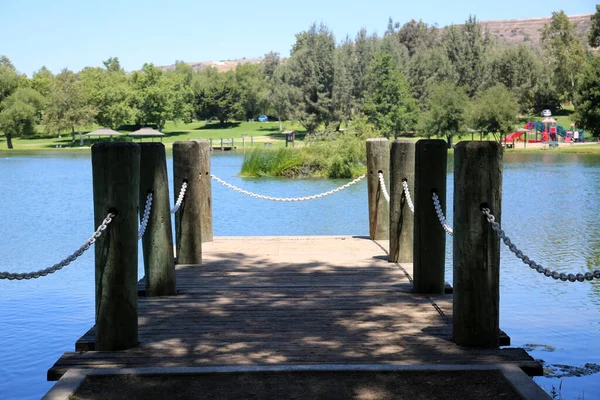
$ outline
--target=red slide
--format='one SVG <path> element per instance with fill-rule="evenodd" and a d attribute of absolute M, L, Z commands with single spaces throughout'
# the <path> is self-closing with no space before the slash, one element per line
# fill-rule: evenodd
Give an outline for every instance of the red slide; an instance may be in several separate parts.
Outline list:
<path fill-rule="evenodd" d="M 513 133 L 506 136 L 505 141 L 506 142 L 513 142 L 516 140 L 522 141 L 523 140 L 522 137 L 524 134 L 524 132 L 513 132 Z"/>

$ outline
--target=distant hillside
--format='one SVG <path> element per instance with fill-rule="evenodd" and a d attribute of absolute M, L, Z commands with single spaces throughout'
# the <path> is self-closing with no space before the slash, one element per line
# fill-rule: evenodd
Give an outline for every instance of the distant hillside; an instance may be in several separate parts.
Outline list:
<path fill-rule="evenodd" d="M 539 18 L 506 20 L 484 21 L 480 22 L 486 26 L 490 33 L 496 38 L 510 42 L 517 43 L 530 43 L 534 45 L 540 45 L 541 33 L 544 25 L 551 21 L 549 16 L 544 18 Z M 576 23 L 575 34 L 581 38 L 587 48 L 587 34 L 591 27 L 591 19 L 592 13 L 583 15 L 569 16 L 570 21 Z"/>
<path fill-rule="evenodd" d="M 513 43 L 529 43 L 535 46 L 541 45 L 540 41 L 542 28 L 546 24 L 550 21 L 550 17 L 538 18 L 504 20 L 480 21 L 487 28 L 493 37 Z M 185 63 L 191 66 L 195 70 L 200 70 L 209 67 L 215 67 L 221 72 L 234 70 L 237 64 L 244 63 L 259 64 L 263 58 L 244 58 L 242 59 L 221 61 L 215 62 L 210 61 L 198 62 L 191 62 Z M 576 24 L 575 32 L 582 40 L 587 48 L 587 34 L 591 26 L 591 19 L 592 13 L 583 15 L 569 16 L 569 19 Z M 174 69 L 176 65 L 172 65 L 159 67 L 166 71 Z"/>

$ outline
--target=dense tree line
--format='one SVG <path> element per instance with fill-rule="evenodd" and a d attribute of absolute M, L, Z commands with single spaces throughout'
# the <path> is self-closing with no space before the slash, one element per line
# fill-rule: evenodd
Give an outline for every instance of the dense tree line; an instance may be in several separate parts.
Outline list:
<path fill-rule="evenodd" d="M 19 73 L 7 57 L 0 57 L 0 130 L 6 137 L 10 149 L 12 137 L 34 135 L 36 126 L 42 124 L 47 134 L 74 133 L 91 123 L 113 128 L 129 125 L 163 127 L 167 120 L 216 119 L 222 124 L 232 120 L 247 120 L 265 114 L 284 120 L 296 119 L 311 133 L 318 129 L 336 131 L 353 119 L 364 118 L 383 136 L 412 130 L 427 136 L 452 137 L 468 128 L 486 133 L 506 133 L 511 131 L 517 115 L 538 112 L 543 109 L 557 110 L 563 102 L 574 102 L 578 121 L 596 133 L 600 80 L 598 56 L 585 51 L 583 44 L 574 33 L 574 26 L 562 11 L 554 13 L 542 32 L 541 46 L 494 41 L 475 17 L 469 17 L 465 24 L 441 28 L 412 20 L 401 26 L 390 19 L 384 35 L 380 37 L 362 30 L 338 43 L 327 26 L 314 24 L 305 31 L 297 34 L 289 58 L 283 59 L 276 53 L 268 53 L 260 64 L 239 64 L 234 71 L 222 72 L 210 67 L 195 72 L 188 64 L 177 61 L 173 70 L 166 71 L 146 63 L 141 70 L 126 74 L 116 57 L 106 60 L 103 68 L 86 68 L 77 73 L 65 69 L 55 76 L 44 66 L 30 78 Z M 589 36 L 589 44 L 593 47 L 600 45 L 600 9 L 598 5 Z"/>

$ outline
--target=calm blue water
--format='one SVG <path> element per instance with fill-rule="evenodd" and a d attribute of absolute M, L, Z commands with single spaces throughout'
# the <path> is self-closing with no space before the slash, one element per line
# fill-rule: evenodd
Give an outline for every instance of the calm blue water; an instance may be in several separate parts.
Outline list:
<path fill-rule="evenodd" d="M 503 227 L 516 244 L 528 255 L 545 266 L 565 272 L 583 272 L 600 267 L 600 221 L 598 217 L 600 186 L 600 156 L 545 154 L 510 154 L 505 157 L 503 212 Z M 91 168 L 89 155 L 62 155 L 26 156 L 1 154 L 0 159 L 0 270 L 23 271 L 45 268 L 57 262 L 78 248 L 93 231 Z M 37 280 L 16 282 L 0 281 L 0 377 L 0 399 L 39 399 L 53 384 L 46 381 L 46 370 L 66 351 L 72 351 L 76 340 L 94 323 L 94 275 L 93 254 L 91 250 L 63 271 Z M 556 373 L 558 365 L 581 367 L 588 363 L 600 364 L 600 282 L 570 283 L 555 282 L 530 271 L 503 248 L 501 280 L 501 328 L 510 335 L 514 346 L 530 345 L 532 357 L 544 360 Z M 213 189 L 214 235 L 368 235 L 366 181 L 347 190 L 310 203 L 269 203 L 240 195 L 214 183 Z M 214 155 L 212 161 L 212 173 L 247 190 L 275 196 L 303 196 L 328 190 L 343 184 L 345 180 L 316 180 L 242 179 L 237 177 L 242 159 L 235 155 Z M 600 398 L 600 373 L 580 377 L 536 378 L 537 383 L 548 389 L 562 382 L 562 398 L 573 399 L 583 395 L 585 399 Z M 451 283 L 451 238 L 448 242 L 447 280 Z M 452 194 L 448 193 L 448 219 L 452 222 Z M 448 189 L 454 184 L 449 173 Z"/>

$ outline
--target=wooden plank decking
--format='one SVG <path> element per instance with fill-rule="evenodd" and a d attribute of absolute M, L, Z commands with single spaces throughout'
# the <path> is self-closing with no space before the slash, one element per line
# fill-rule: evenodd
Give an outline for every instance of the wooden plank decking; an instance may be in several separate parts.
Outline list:
<path fill-rule="evenodd" d="M 458 347 L 451 342 L 452 295 L 429 296 L 413 294 L 410 276 L 412 265 L 387 263 L 387 243 L 352 237 L 237 237 L 219 238 L 203 246 L 204 265 L 181 265 L 177 267 L 178 296 L 139 299 L 139 346 L 130 350 L 115 352 L 78 351 L 65 353 L 48 372 L 48 380 L 57 380 L 70 368 L 194 367 L 198 366 L 316 364 L 489 364 L 506 363 L 515 364 L 531 375 L 542 375 L 541 365 L 521 349 L 473 349 Z M 93 349 L 94 333 L 93 328 L 78 341 L 78 349 Z"/>

